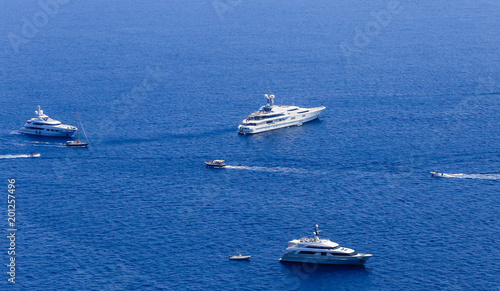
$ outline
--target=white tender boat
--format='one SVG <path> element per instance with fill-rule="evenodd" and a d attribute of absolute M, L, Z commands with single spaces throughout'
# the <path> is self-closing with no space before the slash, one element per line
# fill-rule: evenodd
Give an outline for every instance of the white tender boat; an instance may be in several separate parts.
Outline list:
<path fill-rule="evenodd" d="M 271 94 L 265 94 L 266 99 L 268 100 L 267 104 L 263 106 L 256 112 L 251 113 L 238 127 L 238 133 L 243 135 L 250 134 L 254 134 L 267 131 L 294 126 L 299 126 L 307 122 L 317 119 L 322 111 L 326 108 L 324 106 L 312 108 L 302 108 L 297 106 L 283 105 L 274 105 L 274 100 L 275 96 Z"/>
<path fill-rule="evenodd" d="M 443 177 L 444 175 L 444 173 L 441 173 L 438 171 L 434 172 L 430 172 L 432 177 Z"/>
<path fill-rule="evenodd" d="M 37 117 L 27 120 L 26 124 L 18 132 L 25 134 L 45 136 L 62 137 L 71 137 L 75 131 L 79 130 L 74 126 L 63 124 L 59 121 L 55 120 L 44 114 L 39 105 L 38 106 L 38 110 L 36 111 Z"/>
<path fill-rule="evenodd" d="M 40 153 L 36 153 L 32 152 L 32 154 L 31 152 L 29 156 L 32 157 L 39 157 L 42 155 Z"/>
<path fill-rule="evenodd" d="M 298 262 L 319 264 L 342 265 L 364 265 L 372 256 L 372 254 L 358 253 L 351 249 L 339 246 L 340 245 L 327 239 L 320 239 L 318 225 L 315 225 L 314 238 L 309 238 L 305 237 L 300 239 L 295 239 L 289 242 L 287 251 L 279 261 L 286 262 Z"/>
<path fill-rule="evenodd" d="M 241 253 L 237 253 L 237 255 L 229 256 L 229 260 L 248 260 L 252 257 L 249 255 L 245 256 L 240 254 Z"/>
<path fill-rule="evenodd" d="M 223 168 L 227 165 L 224 162 L 224 160 L 211 160 L 213 161 L 209 161 L 205 162 L 206 166 L 206 167 L 211 168 Z"/>

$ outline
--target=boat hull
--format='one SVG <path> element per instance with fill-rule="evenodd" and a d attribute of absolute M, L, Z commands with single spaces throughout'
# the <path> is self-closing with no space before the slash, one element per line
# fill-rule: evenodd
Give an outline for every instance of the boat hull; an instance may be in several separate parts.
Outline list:
<path fill-rule="evenodd" d="M 32 129 L 23 127 L 19 130 L 19 134 L 20 133 L 28 135 L 40 136 L 59 137 L 70 137 L 74 134 L 76 130 L 68 129 L 56 129 L 60 131 L 55 131 L 44 129 Z"/>
<path fill-rule="evenodd" d="M 222 166 L 216 165 L 206 165 L 207 168 L 221 169 L 227 166 L 224 165 Z"/>
<path fill-rule="evenodd" d="M 88 147 L 88 145 L 90 144 L 86 143 L 80 142 L 82 143 L 66 143 L 66 146 L 71 147 Z"/>
<path fill-rule="evenodd" d="M 444 177 L 444 174 L 443 173 L 433 172 L 429 172 L 431 173 L 431 177 Z"/>
<path fill-rule="evenodd" d="M 258 126 L 248 126 L 240 125 L 238 129 L 238 133 L 242 135 L 248 135 L 260 133 L 278 129 L 290 127 L 295 126 L 299 126 L 305 123 L 318 119 L 321 113 L 326 107 L 319 107 L 315 108 L 310 108 L 308 113 L 304 114 L 304 117 L 297 118 L 298 116 L 291 116 L 285 120 L 281 122 L 270 124 L 272 125 Z M 291 117 L 295 117 L 296 119 L 292 120 L 291 121 Z"/>
<path fill-rule="evenodd" d="M 337 265 L 350 265 L 363 266 L 369 259 L 373 255 L 365 254 L 359 254 L 355 256 L 351 257 L 336 257 L 328 256 L 306 255 L 296 255 L 286 254 L 279 260 L 282 262 L 310 263 L 314 264 Z"/>
<path fill-rule="evenodd" d="M 229 260 L 242 261 L 246 261 L 250 260 L 251 256 L 240 256 L 242 257 L 235 256 L 231 256 L 230 255 Z"/>

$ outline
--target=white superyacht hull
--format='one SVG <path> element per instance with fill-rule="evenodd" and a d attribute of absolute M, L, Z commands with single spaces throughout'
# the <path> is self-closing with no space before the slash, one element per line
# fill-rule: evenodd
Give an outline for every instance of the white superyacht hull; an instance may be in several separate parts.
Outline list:
<path fill-rule="evenodd" d="M 289 116 L 284 117 L 282 121 L 276 121 L 270 124 L 265 123 L 261 125 L 255 126 L 248 126 L 240 125 L 238 129 L 238 133 L 243 135 L 247 135 L 260 133 L 282 128 L 285 128 L 295 126 L 299 126 L 304 123 L 312 121 L 318 118 L 321 113 L 325 108 L 324 106 L 320 107 L 305 109 L 309 111 L 304 114 L 297 114 Z"/>
<path fill-rule="evenodd" d="M 74 133 L 77 130 L 58 128 L 43 128 L 35 129 L 23 127 L 18 131 L 23 134 L 40 136 L 59 137 L 71 137 Z"/>
<path fill-rule="evenodd" d="M 354 265 L 363 266 L 368 260 L 373 255 L 363 254 L 357 254 L 356 256 L 348 257 L 318 256 L 320 255 L 305 255 L 289 254 L 285 254 L 279 261 L 286 262 L 291 262 L 310 263 L 315 264 L 338 265 Z"/>

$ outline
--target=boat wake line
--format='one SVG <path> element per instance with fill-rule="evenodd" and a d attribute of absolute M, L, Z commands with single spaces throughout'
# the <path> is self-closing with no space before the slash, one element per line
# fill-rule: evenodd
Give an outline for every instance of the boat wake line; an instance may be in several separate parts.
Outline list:
<path fill-rule="evenodd" d="M 271 167 L 273 168 L 264 167 L 252 166 L 254 167 L 246 166 L 232 166 L 228 165 L 224 168 L 231 169 L 247 170 L 254 171 L 272 172 L 279 173 L 298 173 L 300 174 L 309 173 L 311 172 L 303 169 L 290 168 L 282 167 Z"/>
<path fill-rule="evenodd" d="M 0 155 L 0 159 L 6 159 L 23 158 L 28 158 L 32 157 L 28 154 L 23 154 L 19 155 Z"/>
<path fill-rule="evenodd" d="M 449 173 L 442 173 L 442 176 L 439 177 L 447 178 L 451 178 L 468 179 L 474 179 L 493 180 L 500 180 L 500 174 L 469 174 L 459 173 L 455 174 Z"/>

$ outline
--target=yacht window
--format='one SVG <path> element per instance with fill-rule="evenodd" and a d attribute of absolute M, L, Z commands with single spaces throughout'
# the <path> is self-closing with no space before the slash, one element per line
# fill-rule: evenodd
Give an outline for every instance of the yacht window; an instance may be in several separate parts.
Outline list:
<path fill-rule="evenodd" d="M 296 118 L 294 117 L 290 118 L 293 120 Z"/>
<path fill-rule="evenodd" d="M 357 254 L 358 253 L 347 254 L 349 253 L 330 253 L 334 256 L 353 256 Z"/>
<path fill-rule="evenodd" d="M 309 254 L 313 255 L 317 253 L 316 252 L 308 251 L 302 251 L 298 253 L 301 254 Z"/>
<path fill-rule="evenodd" d="M 305 117 L 305 115 L 302 115 L 302 117 Z"/>
<path fill-rule="evenodd" d="M 294 111 L 298 110 L 298 108 L 294 108 L 294 109 L 287 110 L 290 111 Z"/>
<path fill-rule="evenodd" d="M 269 124 L 274 122 L 273 121 L 268 121 L 265 123 Z"/>
<path fill-rule="evenodd" d="M 298 112 L 299 114 L 302 113 L 306 113 L 310 110 L 306 110 L 304 111 Z"/>
<path fill-rule="evenodd" d="M 306 248 L 322 249 L 333 249 L 331 247 L 327 247 L 313 246 L 307 246 Z"/>

